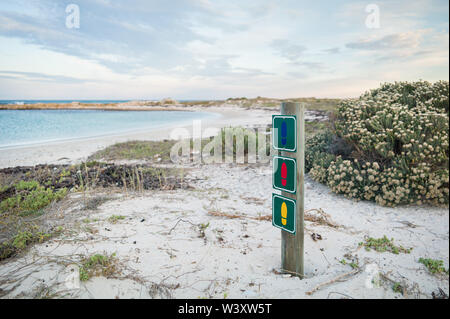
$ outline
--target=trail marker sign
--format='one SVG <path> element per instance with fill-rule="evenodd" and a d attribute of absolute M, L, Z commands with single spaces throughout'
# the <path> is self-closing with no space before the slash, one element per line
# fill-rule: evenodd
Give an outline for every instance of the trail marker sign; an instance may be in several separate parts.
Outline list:
<path fill-rule="evenodd" d="M 277 155 L 273 157 L 273 178 L 272 185 L 275 190 L 281 191 L 281 195 L 276 194 L 272 194 L 272 222 L 273 226 L 281 229 L 281 269 L 286 272 L 304 278 L 304 190 L 305 142 L 305 104 L 296 102 L 281 102 L 280 114 L 272 116 L 272 145 L 274 150 L 278 151 Z"/>
<path fill-rule="evenodd" d="M 291 152 L 297 152 L 297 120 L 295 115 L 272 115 L 272 123 L 273 127 L 272 144 L 275 150 Z"/>
<path fill-rule="evenodd" d="M 292 199 L 282 196 L 276 194 L 272 194 L 272 208 L 273 206 L 272 215 L 272 224 L 276 227 L 286 231 L 292 234 L 296 234 L 296 201 Z"/>
<path fill-rule="evenodd" d="M 286 157 L 278 156 L 274 156 L 273 161 L 273 188 L 290 193 L 294 194 L 296 193 L 297 179 L 297 163 L 295 158 Z"/>

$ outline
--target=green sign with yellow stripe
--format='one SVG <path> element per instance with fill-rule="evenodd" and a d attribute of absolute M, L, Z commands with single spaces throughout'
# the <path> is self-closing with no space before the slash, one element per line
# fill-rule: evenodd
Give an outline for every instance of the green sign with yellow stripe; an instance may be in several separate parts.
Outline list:
<path fill-rule="evenodd" d="M 286 231 L 295 235 L 296 231 L 296 201 L 292 199 L 280 195 L 274 194 L 272 196 L 272 205 L 273 209 L 272 216 L 272 224 L 276 227 Z"/>

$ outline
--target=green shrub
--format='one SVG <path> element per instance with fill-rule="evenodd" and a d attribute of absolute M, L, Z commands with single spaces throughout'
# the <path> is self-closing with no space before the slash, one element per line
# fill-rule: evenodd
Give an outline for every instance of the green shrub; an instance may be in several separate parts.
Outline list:
<path fill-rule="evenodd" d="M 67 189 L 65 188 L 55 191 L 51 188 L 46 188 L 35 181 L 25 182 L 26 181 L 21 181 L 14 185 L 15 191 L 15 195 L 5 199 L 0 202 L 0 213 L 9 212 L 15 212 L 22 216 L 32 214 L 37 212 L 48 205 L 53 201 L 57 201 L 63 198 L 67 193 Z"/>
<path fill-rule="evenodd" d="M 123 220 L 127 217 L 120 215 L 113 215 L 108 218 L 109 222 L 113 223 L 114 224 L 118 222 L 119 220 Z"/>
<path fill-rule="evenodd" d="M 28 246 L 34 243 L 41 243 L 51 238 L 52 234 L 41 231 L 36 227 L 32 227 L 23 231 L 18 231 L 11 239 L 4 241 L 0 243 L 0 261 L 15 255 L 20 252 L 25 250 Z"/>
<path fill-rule="evenodd" d="M 366 93 L 357 99 L 344 100 L 339 105 L 336 116 L 332 120 L 333 128 L 318 134 L 307 141 L 305 157 L 306 169 L 314 180 L 327 184 L 333 191 L 351 198 L 371 200 L 385 206 L 395 206 L 400 204 L 425 203 L 440 205 L 448 204 L 449 200 L 449 82 L 440 81 L 433 84 L 424 81 L 411 83 L 406 82 L 386 83 L 379 88 Z"/>
<path fill-rule="evenodd" d="M 81 281 L 88 281 L 91 277 L 100 276 L 104 276 L 108 278 L 113 276 L 119 271 L 118 268 L 116 254 L 114 253 L 110 255 L 95 254 L 84 258 L 81 263 L 80 271 L 79 275 Z"/>
<path fill-rule="evenodd" d="M 395 293 L 399 293 L 403 294 L 404 287 L 399 283 L 398 282 L 394 282 L 393 287 L 392 285 L 392 289 Z"/>
<path fill-rule="evenodd" d="M 435 274 L 444 273 L 448 274 L 449 272 L 449 270 L 447 270 L 444 268 L 444 264 L 442 260 L 438 260 L 427 258 L 420 258 L 419 261 L 419 263 L 421 263 L 425 265 L 430 272 L 430 273 Z"/>
<path fill-rule="evenodd" d="M 364 246 L 367 251 L 369 251 L 372 249 L 378 252 L 390 252 L 394 254 L 405 253 L 409 254 L 411 252 L 412 248 L 404 248 L 402 245 L 398 246 L 394 245 L 394 240 L 393 238 L 389 240 L 385 235 L 381 238 L 377 238 L 367 237 L 364 242 L 359 243 L 359 246 Z"/>

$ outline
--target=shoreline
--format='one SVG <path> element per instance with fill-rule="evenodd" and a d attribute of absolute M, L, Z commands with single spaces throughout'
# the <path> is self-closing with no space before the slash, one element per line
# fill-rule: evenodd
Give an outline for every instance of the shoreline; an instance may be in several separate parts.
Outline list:
<path fill-rule="evenodd" d="M 26 142 L 22 144 L 8 145 L 4 146 L 0 145 L 0 151 L 5 150 L 21 149 L 26 148 L 33 147 L 46 146 L 54 144 L 57 144 L 74 141 L 80 141 L 78 142 L 93 140 L 101 138 L 114 137 L 118 137 L 130 134 L 136 134 L 141 133 L 150 132 L 162 129 L 162 125 L 158 125 L 153 127 L 134 129 L 123 131 L 112 132 L 99 135 L 87 136 L 74 137 L 40 141 L 34 142 Z M 181 126 L 188 125 L 189 121 L 185 120 L 187 121 L 182 121 L 173 123 L 168 125 L 164 123 L 164 128 L 169 129 Z M 200 120 L 210 120 L 222 117 L 216 113 L 210 112 L 201 112 L 204 114 L 208 114 L 210 118 L 202 119 Z M 180 110 L 170 110 L 173 111 L 180 112 Z M 120 111 L 119 109 L 114 111 Z M 132 111 L 131 109 L 126 111 Z M 194 112 L 193 110 L 188 112 Z"/>
<path fill-rule="evenodd" d="M 75 164 L 83 161 L 89 156 L 99 150 L 114 144 L 124 142 L 135 140 L 151 140 L 155 141 L 159 140 L 170 139 L 170 133 L 174 128 L 187 129 L 192 135 L 192 123 L 184 123 L 171 125 L 171 131 L 166 128 L 153 128 L 123 133 L 109 134 L 102 136 L 91 137 L 41 143 L 23 146 L 0 148 L 0 168 L 14 167 L 19 166 L 32 166 L 40 164 Z M 219 116 L 201 120 L 202 130 L 213 127 L 218 129 L 229 126 L 241 126 L 270 124 L 272 111 L 270 110 L 252 110 L 251 117 L 245 109 L 238 107 L 192 107 L 172 107 L 172 111 L 186 111 L 187 108 L 192 112 L 205 112 L 219 115 Z M 119 111 L 123 109 L 115 109 Z"/>
<path fill-rule="evenodd" d="M 52 106 L 50 105 L 33 107 L 32 105 L 23 106 L 19 105 L 20 106 L 12 105 L 0 106 L 0 110 L 19 110 L 17 111 L 24 110 L 81 110 L 104 111 L 180 111 L 180 109 L 176 107 L 170 106 L 172 107 L 162 107 L 144 106 L 146 107 L 139 106 L 133 107 L 129 106 L 125 107 L 106 107 L 98 106 L 76 107 L 72 106 L 58 107 L 58 105 Z M 183 110 L 187 112 L 193 112 L 189 109 Z M 188 108 L 186 105 L 181 108 Z"/>

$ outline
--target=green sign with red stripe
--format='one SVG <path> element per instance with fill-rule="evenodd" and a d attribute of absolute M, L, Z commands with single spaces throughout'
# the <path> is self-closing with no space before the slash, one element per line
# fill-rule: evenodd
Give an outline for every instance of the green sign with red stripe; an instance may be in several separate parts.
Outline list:
<path fill-rule="evenodd" d="M 278 156 L 274 156 L 273 161 L 273 188 L 290 193 L 295 194 L 296 192 L 297 180 L 297 166 L 296 159 L 287 157 Z"/>

